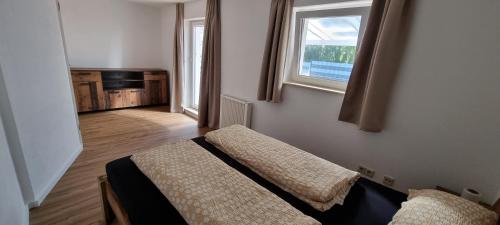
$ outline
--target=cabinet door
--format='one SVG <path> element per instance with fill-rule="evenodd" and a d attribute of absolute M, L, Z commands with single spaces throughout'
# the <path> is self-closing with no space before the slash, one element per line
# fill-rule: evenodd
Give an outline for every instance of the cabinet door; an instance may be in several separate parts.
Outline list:
<path fill-rule="evenodd" d="M 160 100 L 161 104 L 168 104 L 170 99 L 169 94 L 169 87 L 168 80 L 161 80 L 160 83 Z"/>
<path fill-rule="evenodd" d="M 145 105 L 156 105 L 161 104 L 161 80 L 147 80 L 149 81 L 145 81 L 145 86 L 144 90 L 143 103 Z"/>
<path fill-rule="evenodd" d="M 145 92 L 141 89 L 128 89 L 124 91 L 126 92 L 125 96 L 125 107 L 130 107 L 141 106 L 142 104 L 143 92 Z"/>
<path fill-rule="evenodd" d="M 81 112 L 80 107 L 79 89 L 79 82 L 73 82 L 72 85 L 73 83 L 73 88 L 76 107 L 78 112 Z"/>
<path fill-rule="evenodd" d="M 75 99 L 77 107 L 78 112 L 85 112 L 105 109 L 105 101 L 103 91 L 103 87 L 100 72 L 78 71 L 72 71 L 73 90 L 75 95 Z"/>
<path fill-rule="evenodd" d="M 109 91 L 105 91 L 106 101 L 106 109 L 112 109 L 121 108 L 125 107 L 124 94 L 125 94 L 123 90 L 113 90 Z"/>
<path fill-rule="evenodd" d="M 168 77 L 166 71 L 152 71 L 150 72 L 145 72 L 144 75 L 145 85 L 145 89 L 144 104 L 147 105 L 163 104 L 164 105 L 169 103 L 170 98 L 169 94 L 169 90 Z"/>
<path fill-rule="evenodd" d="M 99 100 L 97 88 L 97 82 L 74 82 L 74 90 L 78 108 L 78 112 L 86 112 L 91 111 L 98 110 L 100 109 L 99 104 Z"/>

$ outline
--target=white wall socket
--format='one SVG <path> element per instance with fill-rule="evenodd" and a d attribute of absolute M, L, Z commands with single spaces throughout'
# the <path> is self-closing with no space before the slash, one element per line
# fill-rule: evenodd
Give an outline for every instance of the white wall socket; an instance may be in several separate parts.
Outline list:
<path fill-rule="evenodd" d="M 363 175 L 370 178 L 373 178 L 375 174 L 375 171 L 372 169 L 360 165 L 358 168 L 358 172 Z"/>
<path fill-rule="evenodd" d="M 394 186 L 395 180 L 394 178 L 386 175 L 383 178 L 383 184 L 387 186 Z"/>

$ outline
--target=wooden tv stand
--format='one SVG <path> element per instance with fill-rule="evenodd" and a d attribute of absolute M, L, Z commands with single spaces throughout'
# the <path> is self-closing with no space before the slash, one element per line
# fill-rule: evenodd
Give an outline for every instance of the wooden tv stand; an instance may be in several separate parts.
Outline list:
<path fill-rule="evenodd" d="M 159 105 L 165 105 L 169 104 L 169 88 L 168 75 L 167 71 L 159 69 L 114 69 L 92 68 L 71 68 L 71 73 L 75 97 L 77 104 L 78 112 L 87 112 L 140 106 Z"/>

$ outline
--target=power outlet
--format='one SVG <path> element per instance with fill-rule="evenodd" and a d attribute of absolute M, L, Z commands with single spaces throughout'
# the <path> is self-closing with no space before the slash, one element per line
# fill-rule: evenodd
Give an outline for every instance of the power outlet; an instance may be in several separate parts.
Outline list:
<path fill-rule="evenodd" d="M 363 175 L 367 174 L 366 173 L 367 168 L 363 166 L 358 166 L 357 172 L 358 172 Z"/>
<path fill-rule="evenodd" d="M 394 178 L 386 175 L 386 176 L 383 177 L 383 184 L 387 186 L 392 186 L 390 187 L 394 186 L 395 180 Z"/>
<path fill-rule="evenodd" d="M 365 175 L 370 178 L 373 178 L 375 174 L 375 171 L 371 169 L 367 168 L 366 173 Z"/>
<path fill-rule="evenodd" d="M 364 166 L 359 166 L 358 168 L 358 172 L 363 175 L 370 178 L 373 178 L 375 174 L 375 171 L 372 169 L 368 168 Z"/>

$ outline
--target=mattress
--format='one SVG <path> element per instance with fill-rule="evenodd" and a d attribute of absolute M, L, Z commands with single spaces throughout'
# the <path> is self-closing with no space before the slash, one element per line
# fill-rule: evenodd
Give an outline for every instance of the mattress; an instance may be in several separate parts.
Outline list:
<path fill-rule="evenodd" d="M 393 216 L 401 206 L 402 202 L 406 200 L 406 195 L 388 188 L 364 178 L 359 179 L 348 194 L 343 205 L 336 205 L 327 211 L 321 212 L 259 176 L 224 153 L 206 141 L 203 136 L 192 140 L 236 170 L 245 175 L 286 201 L 299 210 L 324 224 L 347 225 L 385 225 L 389 223 Z M 183 218 L 156 187 L 137 167 L 128 156 L 111 162 L 106 165 L 106 172 L 111 186 L 123 207 L 127 211 L 130 222 L 134 225 L 179 224 L 186 224 Z"/>

